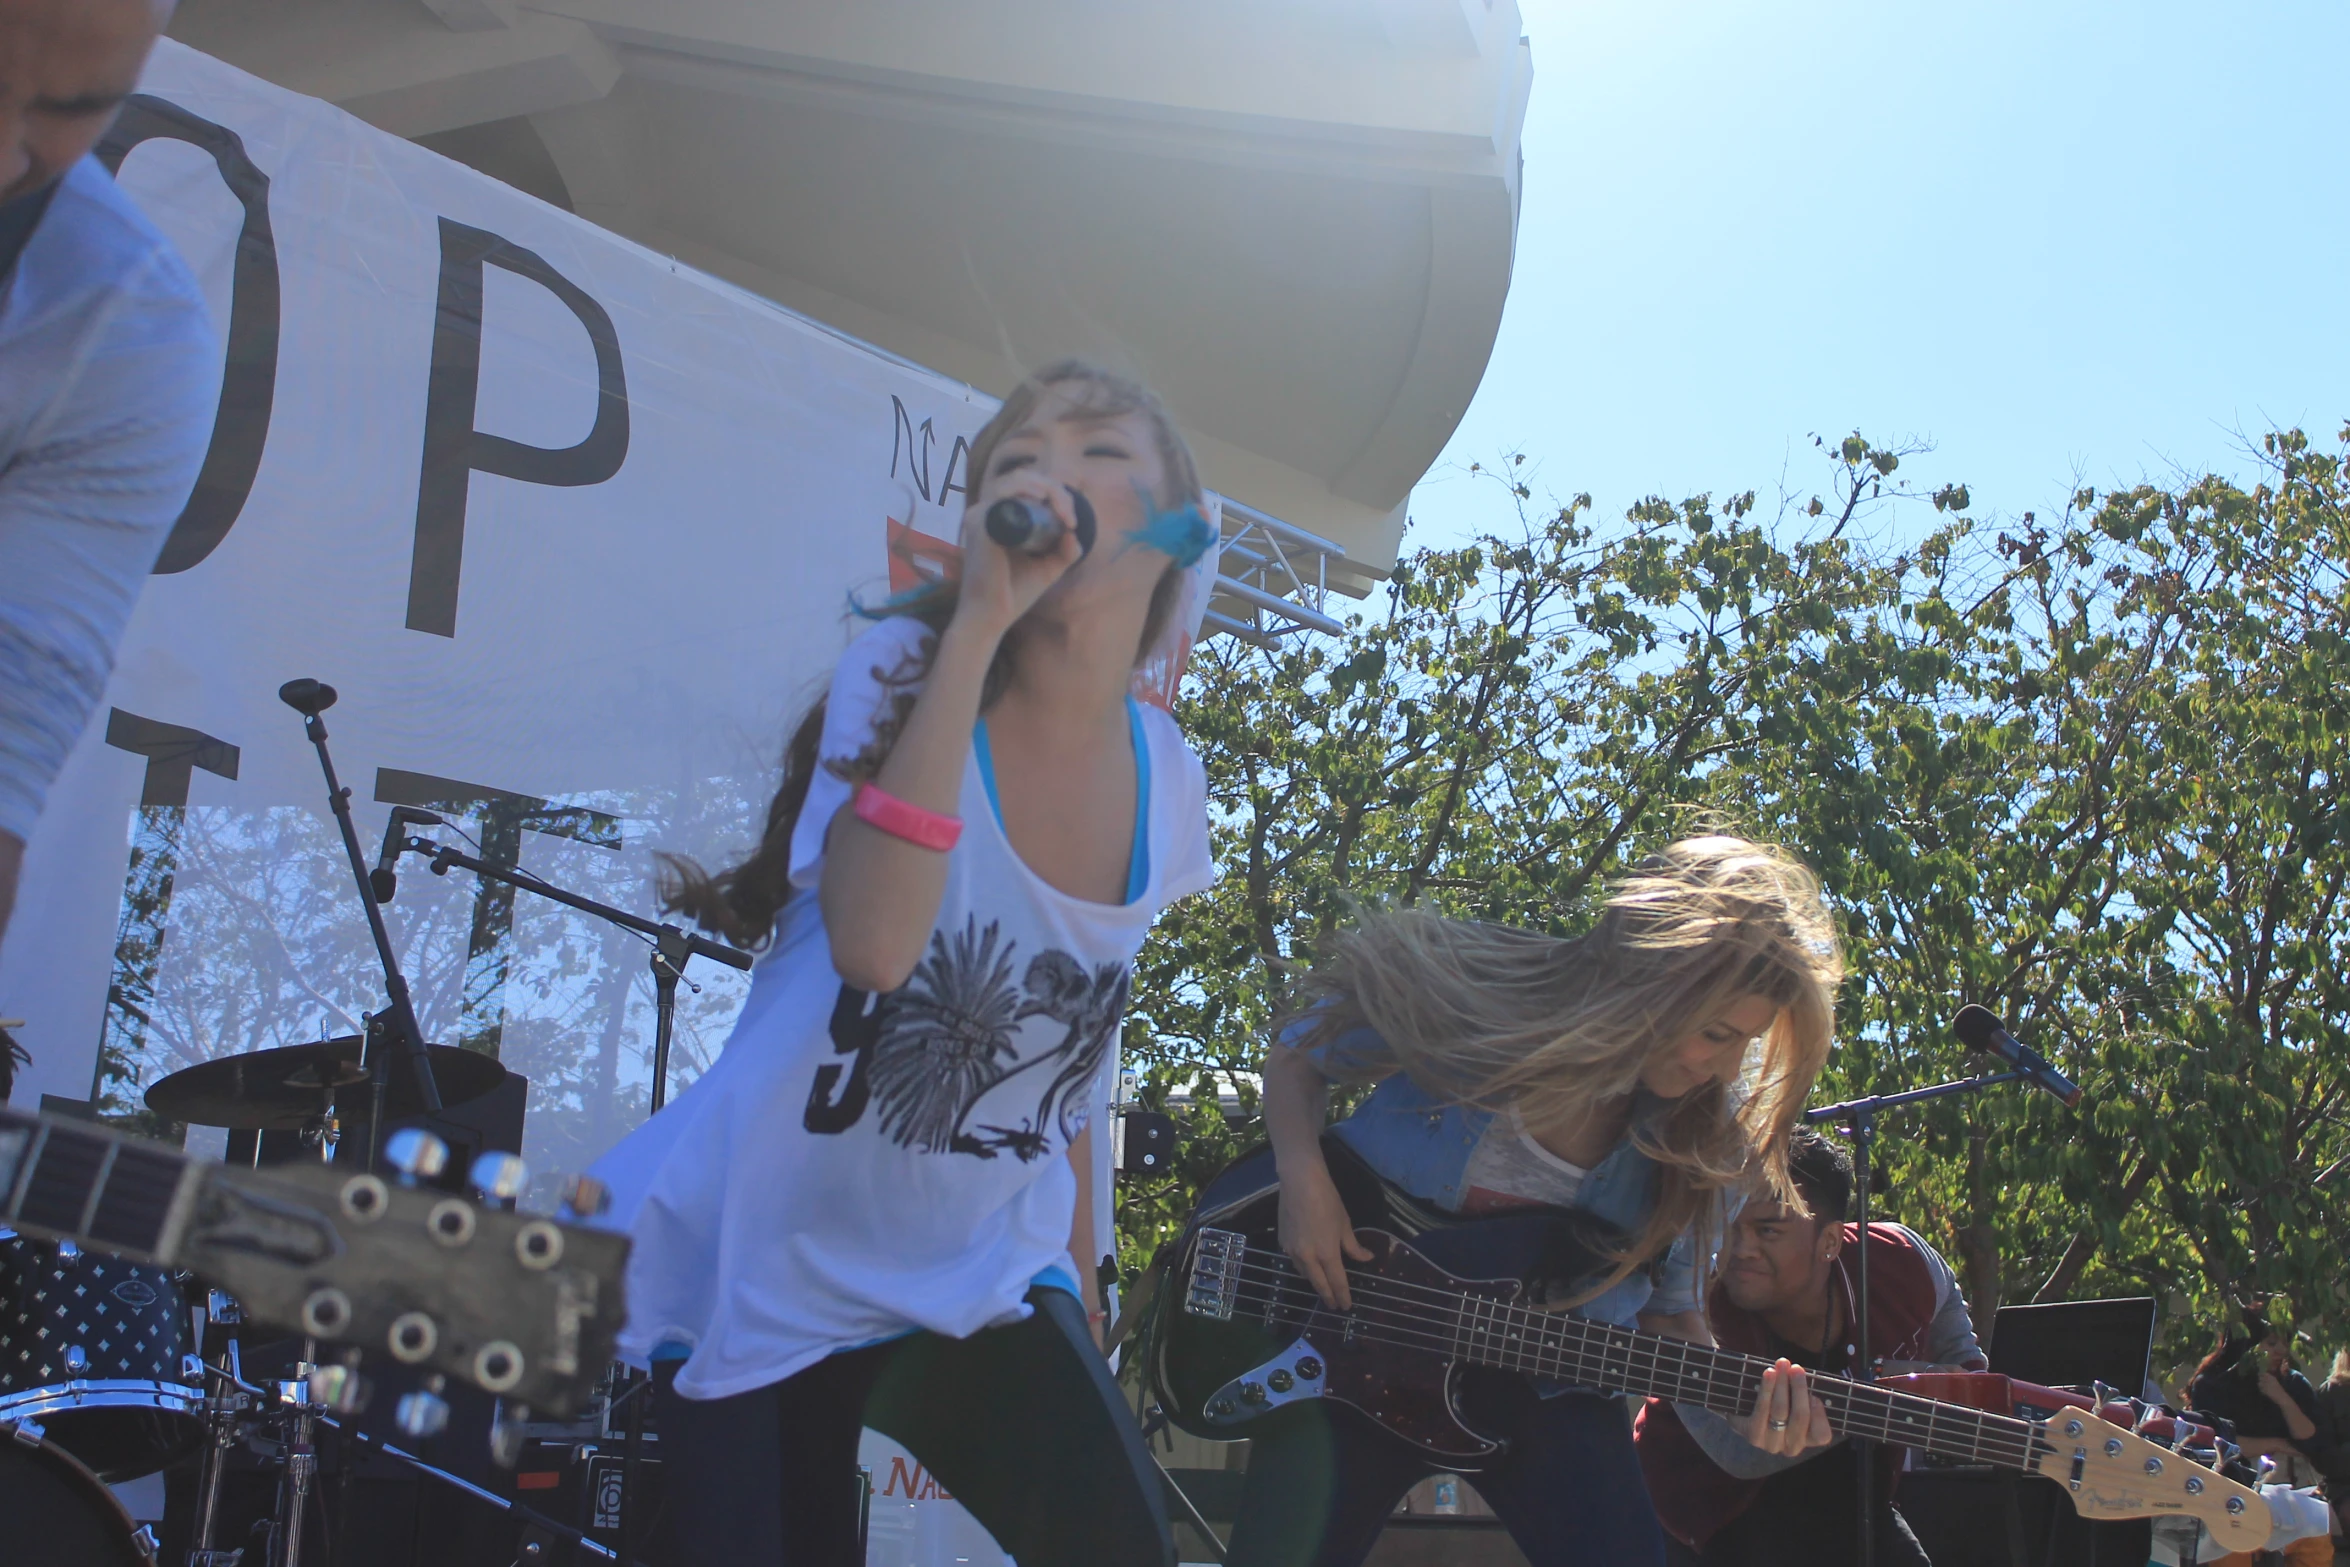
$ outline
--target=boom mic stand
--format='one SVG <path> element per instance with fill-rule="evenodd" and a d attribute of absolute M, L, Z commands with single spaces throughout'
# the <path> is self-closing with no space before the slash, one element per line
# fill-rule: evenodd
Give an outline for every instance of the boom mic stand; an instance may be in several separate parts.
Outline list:
<path fill-rule="evenodd" d="M 1973 1092 L 2024 1078 L 2022 1070 L 1985 1073 L 1896 1094 L 1867 1097 L 1806 1110 L 1802 1118 L 1806 1123 L 1841 1122 L 1852 1143 L 1859 1241 L 1856 1269 L 1853 1378 L 1861 1382 L 1873 1379 L 1869 1326 L 1868 1233 L 1871 1186 L 1871 1154 L 1877 1116 L 1884 1111 L 1947 1096 Z M 1874 1440 L 1851 1436 L 1857 1475 L 1859 1564 L 1874 1567 Z"/>
<path fill-rule="evenodd" d="M 746 971 L 755 962 L 751 955 L 668 924 L 659 923 L 563 889 L 514 867 L 497 866 L 427 839 L 406 836 L 399 844 L 400 850 L 429 856 L 431 871 L 443 876 L 454 866 L 541 896 L 651 938 L 653 949 L 650 960 L 656 995 L 656 1021 L 650 1104 L 656 1114 L 664 1105 L 677 990 L 686 962 L 698 954 Z M 651 1376 L 640 1382 L 631 1375 L 629 1387 L 618 1398 L 628 1403 L 622 1474 L 618 1555 L 623 1561 L 633 1559 L 645 1415 Z"/>
<path fill-rule="evenodd" d="M 750 954 L 694 934 L 675 925 L 659 923 L 563 889 L 520 869 L 499 866 L 423 838 L 407 837 L 399 844 L 402 851 L 429 856 L 431 871 L 442 876 L 454 867 L 528 891 L 650 938 L 652 943 L 651 965 L 656 991 L 656 1022 L 650 1108 L 657 1112 L 666 1102 L 666 1080 L 674 1023 L 676 993 L 686 961 L 701 955 L 747 972 L 756 959 Z"/>
<path fill-rule="evenodd" d="M 339 700 L 335 688 L 315 679 L 305 678 L 288 681 L 279 689 L 280 700 L 305 717 L 304 731 L 316 750 L 329 791 L 329 798 L 358 888 L 391 1003 L 389 1035 L 393 1051 L 403 1056 L 414 1078 L 427 1121 L 444 1140 L 470 1152 L 476 1143 L 473 1134 L 443 1124 L 444 1109 L 424 1038 L 413 1011 L 408 987 L 397 961 L 351 815 L 349 788 L 340 784 L 327 745 L 328 734 L 320 715 Z M 368 1155 L 371 1166 L 377 1150 L 388 1059 L 373 1050 L 380 1019 L 370 1020 L 368 1049 L 377 1058 L 368 1063 L 377 1080 L 369 1118 Z M 453 1161 L 460 1171 L 468 1166 L 466 1161 Z"/>

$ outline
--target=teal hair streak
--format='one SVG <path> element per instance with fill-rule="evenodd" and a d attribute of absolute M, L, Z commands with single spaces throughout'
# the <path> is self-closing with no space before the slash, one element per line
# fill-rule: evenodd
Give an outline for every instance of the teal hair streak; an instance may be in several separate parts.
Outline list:
<path fill-rule="evenodd" d="M 1129 547 L 1139 546 L 1154 549 L 1172 558 L 1181 568 L 1195 564 L 1216 540 L 1216 531 L 1197 501 L 1187 501 L 1178 509 L 1160 510 L 1146 487 L 1136 485 L 1146 519 L 1141 527 L 1128 531 Z"/>

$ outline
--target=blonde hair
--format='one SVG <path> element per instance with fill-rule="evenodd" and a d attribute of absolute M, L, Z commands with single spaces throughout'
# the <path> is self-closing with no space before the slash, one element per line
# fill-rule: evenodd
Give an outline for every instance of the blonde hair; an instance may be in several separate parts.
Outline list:
<path fill-rule="evenodd" d="M 2350 1348 L 2345 1348 L 2337 1352 L 2325 1385 L 2330 1387 L 2350 1385 Z"/>
<path fill-rule="evenodd" d="M 1681 1097 L 1632 1133 L 1659 1175 L 1654 1207 L 1593 1295 L 1616 1283 L 1690 1227 L 1719 1224 L 1718 1192 L 1753 1182 L 1804 1212 L 1785 1164 L 1790 1133 L 1831 1046 L 1834 995 L 1844 970 L 1837 930 L 1813 873 L 1782 850 L 1718 833 L 1674 842 L 1613 885 L 1592 928 L 1573 940 L 1410 910 L 1375 915 L 1340 937 L 1303 987 L 1308 1045 L 1365 1024 L 1383 1039 L 1388 1058 L 1349 1062 L 1351 1074 L 1371 1079 L 1400 1068 L 1425 1090 L 1451 1101 L 1495 1110 L 1513 1104 L 1531 1133 L 1565 1135 L 1585 1125 L 1604 1103 L 1633 1093 L 1643 1069 L 1744 998 L 1760 996 L 1778 1009 L 1740 1092 L 1716 1081 Z"/>

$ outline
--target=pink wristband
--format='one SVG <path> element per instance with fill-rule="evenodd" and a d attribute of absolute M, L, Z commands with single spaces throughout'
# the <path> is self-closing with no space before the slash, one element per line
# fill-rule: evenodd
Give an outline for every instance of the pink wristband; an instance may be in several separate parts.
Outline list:
<path fill-rule="evenodd" d="M 959 839 L 963 824 L 959 818 L 933 812 L 897 798 L 870 781 L 860 782 L 852 799 L 856 817 L 877 829 L 913 845 L 942 853 L 951 850 Z"/>

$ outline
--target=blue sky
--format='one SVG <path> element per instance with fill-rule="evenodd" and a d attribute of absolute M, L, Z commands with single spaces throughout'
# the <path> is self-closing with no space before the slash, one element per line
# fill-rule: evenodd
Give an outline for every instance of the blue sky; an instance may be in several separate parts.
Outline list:
<path fill-rule="evenodd" d="M 1512 292 L 1484 384 L 1448 449 L 1413 498 L 1413 542 L 1444 543 L 1505 515 L 1460 469 L 1516 447 L 1529 453 L 1539 493 L 1591 492 L 1603 518 L 1646 494 L 1819 487 L 1811 432 L 1932 441 L 1901 477 L 1970 484 L 1978 517 L 2057 508 L 2079 477 L 2100 488 L 2188 470 L 2246 471 L 2237 432 L 2298 423 L 2328 442 L 2350 414 L 2350 221 L 2344 210 L 2350 9 L 2340 4 L 1845 3 L 1841 0 L 1653 0 L 1640 4 L 1521 0 L 1536 76 L 1524 134 L 1525 186 Z"/>

